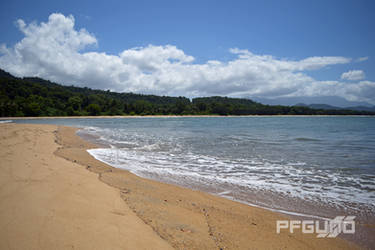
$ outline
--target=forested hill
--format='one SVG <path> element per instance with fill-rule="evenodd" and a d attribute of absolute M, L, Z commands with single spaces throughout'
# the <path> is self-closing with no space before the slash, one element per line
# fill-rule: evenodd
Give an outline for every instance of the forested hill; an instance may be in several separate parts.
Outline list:
<path fill-rule="evenodd" d="M 312 109 L 308 107 L 298 106 L 273 106 L 260 104 L 248 99 L 221 97 L 211 97 L 195 98 L 191 101 L 185 97 L 175 97 L 135 94 L 133 93 L 121 93 L 70 86 L 65 86 L 42 79 L 38 78 L 18 78 L 0 69 L 0 116 L 4 117 L 17 116 L 73 116 L 96 115 L 375 115 L 375 112 L 356 111 L 346 110 L 334 110 Z"/>

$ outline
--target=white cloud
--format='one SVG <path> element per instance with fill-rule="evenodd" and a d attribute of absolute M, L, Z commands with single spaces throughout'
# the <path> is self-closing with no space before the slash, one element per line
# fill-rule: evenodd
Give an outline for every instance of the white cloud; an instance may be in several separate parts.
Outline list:
<path fill-rule="evenodd" d="M 366 61 L 370 58 L 368 56 L 364 57 L 360 57 L 355 61 L 360 62 Z"/>
<path fill-rule="evenodd" d="M 236 58 L 228 62 L 213 60 L 200 64 L 194 63 L 194 57 L 185 54 L 183 50 L 171 45 L 139 47 L 125 50 L 117 56 L 93 51 L 98 43 L 95 36 L 83 29 L 77 31 L 74 27 L 74 17 L 60 14 L 52 14 L 46 23 L 36 23 L 26 24 L 23 20 L 18 20 L 18 28 L 24 33 L 24 38 L 12 47 L 0 46 L 0 67 L 18 76 L 37 76 L 61 83 L 78 85 L 124 92 L 149 93 L 167 95 L 184 95 L 189 97 L 214 95 L 267 97 L 304 96 L 329 96 L 336 95 L 350 100 L 365 101 L 375 103 L 374 96 L 367 93 L 374 93 L 375 82 L 365 81 L 357 83 L 327 82 L 318 81 L 306 74 L 312 70 L 318 70 L 331 65 L 344 64 L 349 63 L 352 59 L 343 57 L 311 57 L 300 60 L 279 59 L 269 55 L 258 55 L 246 50 L 236 48 L 230 49 L 230 53 L 236 54 Z"/>
<path fill-rule="evenodd" d="M 349 80 L 354 81 L 363 80 L 365 77 L 365 73 L 361 70 L 353 70 L 346 72 L 342 73 L 341 78 L 341 79 L 345 80 Z"/>

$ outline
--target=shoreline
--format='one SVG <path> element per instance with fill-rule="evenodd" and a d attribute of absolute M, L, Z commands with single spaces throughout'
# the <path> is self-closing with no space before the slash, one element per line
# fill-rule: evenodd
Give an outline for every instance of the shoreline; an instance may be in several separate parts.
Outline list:
<path fill-rule="evenodd" d="M 272 244 L 279 242 L 282 234 L 276 235 L 276 219 L 289 219 L 287 215 L 259 207 L 254 206 L 220 196 L 162 182 L 140 177 L 126 170 L 115 168 L 96 159 L 90 154 L 86 150 L 90 148 L 97 148 L 97 145 L 87 145 L 81 148 L 81 154 L 87 154 L 94 159 L 95 163 L 90 160 L 79 162 L 78 158 L 72 157 L 72 149 L 70 144 L 67 145 L 63 142 L 64 134 L 60 138 L 63 147 L 69 146 L 71 152 L 57 152 L 58 155 L 70 160 L 74 160 L 83 165 L 89 170 L 99 174 L 99 179 L 109 185 L 122 190 L 122 198 L 145 223 L 151 225 L 156 232 L 163 238 L 169 240 L 172 245 L 177 248 L 183 247 L 196 248 L 189 245 L 185 245 L 180 242 L 175 242 L 175 238 L 179 238 L 188 232 L 195 232 L 193 225 L 186 227 L 186 223 L 180 223 L 184 225 L 181 229 L 160 227 L 159 224 L 169 224 L 171 220 L 159 217 L 166 212 L 164 206 L 170 203 L 170 199 L 176 208 L 171 209 L 175 214 L 175 209 L 179 210 L 184 209 L 196 211 L 198 206 L 199 213 L 205 217 L 215 217 L 209 214 L 210 207 L 215 208 L 214 204 L 226 205 L 222 209 L 230 211 L 236 210 L 241 211 L 241 217 L 248 217 L 247 215 L 255 212 L 265 219 L 265 223 L 271 227 L 267 230 L 267 236 L 276 239 Z M 245 248 L 246 244 L 246 239 L 237 239 L 241 244 L 236 246 L 233 239 L 219 240 L 224 236 L 219 231 L 217 235 L 210 230 L 209 237 L 217 239 L 215 245 L 224 249 L 228 248 Z M 329 244 L 331 239 L 316 239 L 313 235 L 291 234 L 287 233 L 288 237 L 301 237 L 301 241 L 307 240 L 316 243 L 312 248 L 320 247 L 325 240 Z M 256 218 L 252 218 L 252 221 L 247 226 L 241 225 L 240 229 L 233 231 L 234 222 L 229 231 L 228 228 L 222 229 L 228 233 L 229 238 L 235 238 L 232 233 L 247 231 L 257 223 L 252 222 Z M 151 201 L 159 200 L 157 205 L 163 208 L 146 205 L 143 197 L 139 197 L 139 193 L 132 197 L 132 191 L 135 188 L 142 196 L 146 195 L 146 201 L 152 197 Z M 62 127 L 58 134 L 73 133 L 75 134 L 78 128 L 66 127 Z M 221 211 L 221 215 L 214 218 L 219 220 L 226 217 L 226 224 L 231 223 L 226 211 Z M 186 196 L 194 195 L 191 204 L 181 204 Z M 195 201 L 198 197 L 206 202 L 211 203 L 199 206 Z M 353 243 L 337 237 L 336 240 L 348 243 L 349 248 L 353 248 Z M 261 242 L 258 248 L 270 247 L 269 242 Z M 174 221 L 182 218 L 177 218 L 185 214 L 181 214 L 172 216 Z M 155 188 L 164 190 L 155 196 Z M 124 184 L 130 179 L 138 184 Z M 206 222 L 209 226 L 209 228 L 215 228 L 215 226 L 210 226 L 210 222 Z M 147 212 L 143 211 L 145 206 L 147 206 Z M 168 198 L 170 192 L 173 198 Z M 236 218 L 237 223 L 244 223 L 238 221 L 239 218 Z M 176 197 L 176 193 L 183 194 Z M 295 248 L 290 246 L 284 245 L 288 248 Z M 275 221 L 270 221 L 271 216 Z M 172 234 L 172 239 L 167 237 Z M 163 234 L 166 230 L 169 233 Z M 83 141 L 81 137 L 75 135 Z M 144 189 L 139 187 L 144 185 Z M 330 248 L 335 248 L 333 244 Z M 164 223 L 166 219 L 168 223 Z"/>
<path fill-rule="evenodd" d="M 366 218 L 364 214 L 357 214 L 357 210 L 347 210 L 342 208 L 323 206 L 318 206 L 310 201 L 292 199 L 289 197 L 284 196 L 280 197 L 277 193 L 272 193 L 272 197 L 275 199 L 280 199 L 284 200 L 284 204 L 289 204 L 289 207 L 281 207 L 275 208 L 263 202 L 258 202 L 267 197 L 269 198 L 270 193 L 264 193 L 258 194 L 256 190 L 247 189 L 243 190 L 237 190 L 240 194 L 232 190 L 228 187 L 197 184 L 198 185 L 188 184 L 182 180 L 182 182 L 177 182 L 162 175 L 144 175 L 133 172 L 128 168 L 117 168 L 109 163 L 101 160 L 89 152 L 89 154 L 97 160 L 113 168 L 129 172 L 143 179 L 150 180 L 187 189 L 206 193 L 217 197 L 226 199 L 243 204 L 247 206 L 254 207 L 282 215 L 294 220 L 313 220 L 322 223 L 326 220 L 334 219 L 337 216 L 350 215 L 355 216 L 356 228 L 356 232 L 354 235 L 350 234 L 340 234 L 338 237 L 354 243 L 366 248 L 372 248 L 374 241 L 374 216 L 368 217 Z M 83 134 L 78 135 L 83 139 L 97 144 L 95 138 L 85 137 L 87 136 Z M 104 144 L 98 148 L 105 148 L 109 147 L 108 145 Z M 300 210 L 304 208 L 309 210 Z"/>
<path fill-rule="evenodd" d="M 142 115 L 116 115 L 112 116 L 108 115 L 109 116 L 103 116 L 52 116 L 30 117 L 0 117 L 0 121 L 5 120 L 26 120 L 49 119 L 95 119 L 110 118 L 110 119 L 114 118 L 118 119 L 125 118 L 180 118 L 215 118 L 219 117 L 223 118 L 228 117 L 226 118 L 239 117 L 237 118 L 246 117 L 375 117 L 375 115 Z"/>
<path fill-rule="evenodd" d="M 142 221 L 143 225 L 137 225 L 146 231 L 149 229 L 156 234 L 161 242 L 153 238 L 157 243 L 153 248 L 166 242 L 171 246 L 175 248 L 204 249 L 242 249 L 246 248 L 261 249 L 265 248 L 312 249 L 328 248 L 333 249 L 354 249 L 359 247 L 353 243 L 339 238 L 316 238 L 316 234 L 303 234 L 298 230 L 292 234 L 286 231 L 276 234 L 276 220 L 289 219 L 287 216 L 206 193 L 139 177 L 125 170 L 114 168 L 92 157 L 86 150 L 90 148 L 98 148 L 98 146 L 87 141 L 76 135 L 77 128 L 52 125 L 36 125 L 7 123 L 0 125 L 0 132 L 7 134 L 11 130 L 17 135 L 24 133 L 34 135 L 42 131 L 41 135 L 28 138 L 27 144 L 35 145 L 35 141 L 42 140 L 50 141 L 48 148 L 50 153 L 43 156 L 46 165 L 58 169 L 58 165 L 44 158 L 51 157 L 58 157 L 60 163 L 73 166 L 72 173 L 74 178 L 75 171 L 81 175 L 93 175 L 96 183 L 93 187 L 98 185 L 96 194 L 86 195 L 79 199 L 89 200 L 98 196 L 102 197 L 103 193 L 98 192 L 104 189 L 101 185 L 105 185 L 108 189 L 115 190 L 116 196 L 121 199 L 121 204 L 131 210 L 136 217 Z M 2 145 L 2 150 L 8 150 L 9 161 L 16 161 L 17 157 L 17 147 L 24 146 L 16 144 L 15 148 L 6 148 Z M 132 227 L 127 229 L 125 237 L 135 233 L 138 237 L 147 241 L 143 231 L 135 232 Z M 34 146 L 35 156 L 38 160 L 41 154 L 45 154 L 46 148 L 41 149 L 38 143 Z M 53 236 L 47 231 L 39 237 L 39 241 L 49 237 L 59 237 L 66 241 L 66 235 Z M 34 157 L 34 152 L 29 156 L 23 154 L 24 161 Z M 45 189 L 40 189 L 41 194 L 48 194 L 51 190 Z M 3 135 L 0 142 L 12 139 Z M 82 183 L 78 183 L 75 187 L 80 192 Z M 79 232 L 75 237 L 86 239 Z M 60 169 L 62 175 L 65 176 L 65 169 Z M 117 215 L 124 216 L 122 212 L 116 211 Z M 22 167 L 17 161 L 14 167 Z M 21 200 L 18 206 L 24 206 L 24 202 Z M 81 207 L 71 213 L 79 213 Z M 96 214 L 94 222 L 93 226 L 97 224 Z M 35 230 L 35 225 L 28 230 Z M 14 200 L 21 199 L 15 195 Z M 20 236 L 14 233 L 13 238 Z M 22 168 L 19 173 L 26 172 Z M 60 185 L 59 182 L 50 185 Z M 40 169 L 35 169 L 36 174 Z M 95 202 L 96 206 L 102 205 Z M 33 150 L 32 146 L 27 150 Z M 31 193 L 31 197 L 37 194 Z M 21 220 L 19 227 L 23 225 Z"/>

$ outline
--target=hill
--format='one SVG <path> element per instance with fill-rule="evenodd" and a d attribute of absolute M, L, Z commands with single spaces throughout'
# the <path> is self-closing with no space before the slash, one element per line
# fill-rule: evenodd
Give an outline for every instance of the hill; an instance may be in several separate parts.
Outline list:
<path fill-rule="evenodd" d="M 17 116 L 72 116 L 95 115 L 375 115 L 375 112 L 364 111 L 315 109 L 303 106 L 284 106 L 266 105 L 247 99 L 223 97 L 216 96 L 195 98 L 191 100 L 185 97 L 174 97 L 166 96 L 146 95 L 131 93 L 118 93 L 109 91 L 92 89 L 85 87 L 66 86 L 51 82 L 40 78 L 32 77 L 18 78 L 0 69 L 0 117 Z"/>

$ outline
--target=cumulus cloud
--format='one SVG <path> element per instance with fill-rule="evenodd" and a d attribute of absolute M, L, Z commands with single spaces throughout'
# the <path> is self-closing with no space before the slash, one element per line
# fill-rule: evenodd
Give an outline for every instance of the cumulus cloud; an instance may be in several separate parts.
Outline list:
<path fill-rule="evenodd" d="M 365 73 L 361 70 L 350 70 L 352 71 L 345 72 L 341 75 L 341 79 L 345 80 L 349 80 L 354 81 L 363 80 L 365 77 Z"/>
<path fill-rule="evenodd" d="M 0 51 L 0 67 L 18 76 L 37 76 L 61 83 L 78 85 L 124 92 L 132 92 L 168 95 L 183 95 L 191 97 L 198 96 L 221 95 L 247 97 L 266 97 L 271 98 L 293 96 L 329 96 L 336 95 L 350 100 L 365 101 L 375 103 L 374 96 L 367 93 L 374 93 L 375 82 L 365 81 L 356 83 L 330 82 L 318 81 L 308 75 L 309 71 L 321 69 L 333 65 L 350 63 L 351 59 L 344 57 L 309 57 L 302 60 L 292 60 L 276 58 L 270 55 L 257 55 L 248 50 L 233 48 L 228 51 L 236 56 L 233 60 L 227 61 L 213 60 L 200 64 L 194 62 L 194 57 L 173 45 L 139 47 L 127 49 L 117 55 L 95 52 L 98 42 L 94 35 L 84 29 L 75 30 L 73 17 L 56 13 L 49 16 L 48 22 L 26 24 L 22 19 L 17 21 L 18 28 L 22 31 L 25 37 L 11 48 L 1 44 Z"/>

